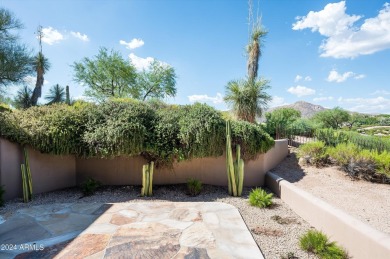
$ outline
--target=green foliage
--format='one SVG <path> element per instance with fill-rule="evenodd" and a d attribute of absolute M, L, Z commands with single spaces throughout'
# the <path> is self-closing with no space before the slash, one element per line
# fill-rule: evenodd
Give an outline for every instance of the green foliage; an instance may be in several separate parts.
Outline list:
<path fill-rule="evenodd" d="M 32 198 L 33 191 L 32 186 L 32 179 L 30 169 L 28 154 L 26 149 L 24 148 L 23 152 L 24 156 L 24 163 L 22 164 L 21 165 L 22 181 L 23 193 L 23 198 L 25 203 L 29 202 Z"/>
<path fill-rule="evenodd" d="M 153 161 L 148 164 L 144 165 L 143 166 L 142 187 L 141 192 L 141 196 L 152 196 L 153 194 L 152 190 L 153 182 L 154 163 Z"/>
<path fill-rule="evenodd" d="M 191 196 L 195 196 L 199 195 L 202 189 L 202 182 L 199 180 L 193 178 L 189 178 L 187 182 L 187 186 L 188 194 Z"/>
<path fill-rule="evenodd" d="M 145 69 L 137 75 L 136 82 L 136 87 L 138 91 L 138 96 L 133 96 L 138 99 L 145 100 L 151 98 L 161 99 L 169 96 L 173 98 L 176 94 L 176 90 L 175 86 L 177 77 L 174 68 L 155 59 L 150 65 L 147 71 Z"/>
<path fill-rule="evenodd" d="M 273 201 L 272 203 L 273 194 L 272 193 L 268 193 L 264 190 L 260 188 L 256 188 L 252 190 L 249 195 L 249 202 L 251 206 L 255 206 L 260 208 L 264 208 L 269 206 L 272 205 Z"/>
<path fill-rule="evenodd" d="M 312 141 L 314 142 L 309 142 L 304 144 L 299 147 L 298 153 L 298 157 L 300 158 L 304 158 L 307 162 L 316 166 L 321 166 L 325 164 L 328 158 L 328 156 L 326 150 L 327 149 L 324 142 L 318 141 Z"/>
<path fill-rule="evenodd" d="M 327 151 L 327 152 L 331 158 L 335 160 L 336 163 L 340 166 L 347 167 L 352 159 L 356 159 L 359 153 L 359 149 L 358 148 L 355 144 L 351 143 L 345 144 L 347 143 L 342 143 L 334 147 L 329 147 Z"/>
<path fill-rule="evenodd" d="M 348 257 L 347 253 L 339 246 L 334 242 L 330 242 L 325 234 L 319 231 L 313 230 L 308 230 L 304 235 L 300 237 L 300 247 L 301 249 L 310 253 L 316 254 L 319 258 L 324 259 L 347 259 Z"/>
<path fill-rule="evenodd" d="M 225 122 L 220 113 L 211 107 L 204 104 L 187 105 L 183 106 L 145 103 L 130 99 L 119 98 L 98 104 L 90 103 L 83 101 L 76 101 L 73 105 L 55 104 L 49 106 L 33 107 L 23 110 L 7 110 L 0 113 L 0 136 L 23 146 L 28 145 L 41 152 L 60 155 L 75 155 L 79 157 L 113 157 L 123 155 L 127 156 L 142 155 L 149 161 L 155 161 L 156 165 L 170 165 L 177 160 L 183 160 L 198 157 L 221 156 L 224 150 L 225 136 Z M 232 130 L 232 145 L 240 145 L 243 159 L 255 159 L 258 154 L 268 151 L 274 144 L 273 139 L 258 125 L 240 121 L 233 121 L 231 126 Z"/>
<path fill-rule="evenodd" d="M 266 128 L 268 133 L 272 136 L 278 138 L 276 139 L 280 139 L 281 135 L 298 119 L 301 117 L 301 113 L 298 111 L 292 108 L 281 108 L 265 114 L 266 120 Z"/>
<path fill-rule="evenodd" d="M 338 129 L 340 128 L 346 123 L 350 120 L 350 116 L 348 112 L 338 107 L 336 107 L 336 108 L 328 110 L 321 111 L 315 114 L 312 119 L 317 122 L 322 124 L 323 128 L 329 128 Z"/>
<path fill-rule="evenodd" d="M 263 79 L 255 80 L 246 79 L 242 80 L 231 81 L 227 84 L 226 89 L 226 93 L 224 99 L 230 107 L 232 107 L 233 111 L 238 119 L 254 123 L 256 119 L 256 116 L 261 117 L 265 108 L 272 99 L 270 95 L 264 91 L 269 88 L 269 81 Z"/>
<path fill-rule="evenodd" d="M 236 159 L 234 162 L 233 159 L 232 149 L 231 142 L 231 132 L 230 121 L 226 121 L 226 163 L 228 182 L 228 187 L 229 195 L 236 196 L 241 196 L 243 187 L 244 175 L 244 161 L 241 157 L 240 145 L 236 145 Z"/>
<path fill-rule="evenodd" d="M 301 118 L 300 118 L 295 121 L 289 126 L 288 130 L 290 130 L 291 134 L 295 135 L 311 137 L 314 136 L 316 129 L 318 129 L 320 126 L 312 120 Z"/>
<path fill-rule="evenodd" d="M 124 59 L 119 52 L 112 50 L 110 52 L 105 48 L 100 48 L 98 53 L 93 59 L 85 58 L 80 62 L 76 62 L 73 64 L 74 72 L 74 78 L 76 82 L 83 84 L 89 87 L 85 93 L 88 96 L 100 101 L 105 100 L 110 97 L 135 97 L 139 96 L 137 89 L 135 87 L 136 71 L 133 65 Z"/>
<path fill-rule="evenodd" d="M 32 90 L 27 86 L 23 86 L 23 88 L 18 90 L 17 94 L 12 103 L 17 109 L 26 109 L 32 106 L 32 99 L 31 101 L 32 95 Z"/>
<path fill-rule="evenodd" d="M 102 184 L 98 181 L 92 178 L 87 178 L 81 185 L 81 189 L 84 196 L 88 196 L 93 195 L 96 191 L 101 185 Z"/>
<path fill-rule="evenodd" d="M 3 186 L 1 184 L 0 187 L 0 207 L 4 206 L 5 202 L 3 196 L 5 194 L 5 190 Z"/>
<path fill-rule="evenodd" d="M 7 9 L 0 7 L 0 93 L 4 90 L 2 86 L 6 86 L 17 83 L 22 83 L 25 77 L 34 73 L 31 64 L 32 59 L 30 55 L 30 52 L 26 46 L 19 43 L 18 35 L 15 33 L 23 27 L 22 23 Z"/>

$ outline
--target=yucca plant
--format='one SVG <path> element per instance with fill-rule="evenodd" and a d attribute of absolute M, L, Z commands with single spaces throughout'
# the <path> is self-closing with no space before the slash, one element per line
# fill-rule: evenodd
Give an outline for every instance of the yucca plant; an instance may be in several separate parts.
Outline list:
<path fill-rule="evenodd" d="M 260 188 L 256 188 L 252 190 L 249 195 L 249 201 L 250 205 L 255 206 L 260 208 L 264 208 L 269 206 L 273 204 L 272 200 L 273 196 L 273 194 L 272 193 L 268 193 L 264 190 Z"/>

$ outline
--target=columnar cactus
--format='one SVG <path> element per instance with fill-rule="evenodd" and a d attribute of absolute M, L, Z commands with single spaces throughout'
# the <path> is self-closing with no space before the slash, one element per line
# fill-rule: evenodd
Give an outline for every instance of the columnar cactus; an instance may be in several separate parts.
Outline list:
<path fill-rule="evenodd" d="M 230 121 L 226 121 L 226 161 L 227 167 L 228 187 L 229 195 L 236 196 L 241 196 L 243 187 L 244 171 L 244 162 L 240 155 L 240 145 L 236 145 L 236 161 L 233 161 L 233 157 L 231 143 L 231 134 Z"/>
<path fill-rule="evenodd" d="M 29 202 L 32 198 L 32 180 L 29 163 L 28 154 L 26 149 L 24 149 L 24 164 L 21 164 L 22 181 L 23 189 L 23 196 L 24 202 Z"/>
<path fill-rule="evenodd" d="M 153 161 L 149 164 L 143 165 L 143 174 L 142 183 L 141 196 L 152 196 L 152 189 L 153 177 L 154 163 Z"/>

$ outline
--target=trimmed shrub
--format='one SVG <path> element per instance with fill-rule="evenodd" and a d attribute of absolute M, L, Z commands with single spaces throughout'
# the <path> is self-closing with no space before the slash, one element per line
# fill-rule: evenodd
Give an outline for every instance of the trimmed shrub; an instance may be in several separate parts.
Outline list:
<path fill-rule="evenodd" d="M 326 147 L 324 142 L 319 141 L 315 141 L 313 142 L 309 142 L 304 144 L 299 147 L 298 153 L 298 157 L 304 159 L 306 163 L 308 163 L 317 166 L 321 166 L 327 163 L 328 156 L 326 152 Z"/>
<path fill-rule="evenodd" d="M 187 186 L 188 194 L 191 196 L 195 196 L 199 195 L 202 189 L 202 182 L 199 180 L 193 178 L 189 178 L 187 182 Z"/>
<path fill-rule="evenodd" d="M 249 195 L 249 202 L 251 206 L 255 206 L 260 208 L 264 208 L 269 206 L 273 204 L 272 200 L 273 196 L 273 194 L 272 193 L 268 193 L 264 190 L 260 188 L 256 188 L 251 191 Z"/>
<path fill-rule="evenodd" d="M 328 237 L 320 231 L 313 230 L 309 230 L 304 235 L 300 237 L 300 248 L 306 252 L 316 254 L 319 258 L 324 259 L 347 259 L 348 256 L 344 249 L 339 246 L 334 242 L 329 242 Z"/>

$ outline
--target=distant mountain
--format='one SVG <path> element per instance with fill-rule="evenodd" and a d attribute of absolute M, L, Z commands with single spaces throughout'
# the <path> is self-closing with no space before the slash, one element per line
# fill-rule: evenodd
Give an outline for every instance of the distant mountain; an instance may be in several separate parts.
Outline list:
<path fill-rule="evenodd" d="M 301 117 L 304 118 L 310 118 L 320 111 L 326 110 L 326 108 L 322 107 L 323 106 L 313 104 L 303 101 L 298 101 L 293 104 L 280 106 L 271 108 L 267 110 L 267 112 L 271 112 L 277 109 L 284 108 L 292 108 L 301 112 Z"/>

